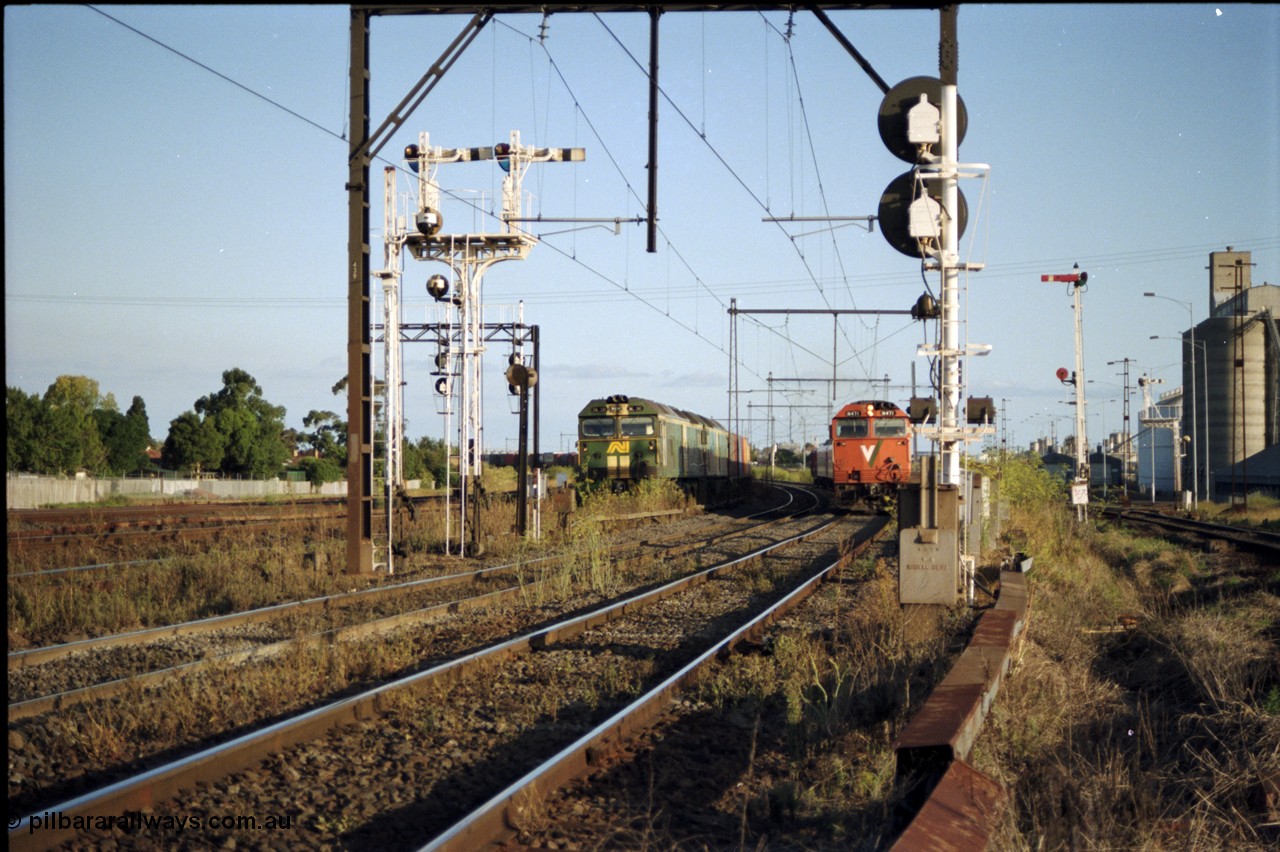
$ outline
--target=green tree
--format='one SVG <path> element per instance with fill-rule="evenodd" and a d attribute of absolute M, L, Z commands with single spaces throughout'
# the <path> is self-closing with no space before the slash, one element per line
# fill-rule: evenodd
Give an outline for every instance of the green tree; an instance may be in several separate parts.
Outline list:
<path fill-rule="evenodd" d="M 300 442 L 304 447 L 315 450 L 321 457 L 331 459 L 344 465 L 347 453 L 346 442 L 347 423 L 335 413 L 331 411 L 311 410 L 303 419 L 303 427 L 310 430 L 299 433 Z"/>
<path fill-rule="evenodd" d="M 223 388 L 213 394 L 199 398 L 195 404 L 195 413 L 203 415 L 206 422 L 211 420 L 224 441 L 224 454 L 218 466 L 221 472 L 259 478 L 276 476 L 288 459 L 291 453 L 283 438 L 285 407 L 271 405 L 263 396 L 261 388 L 252 376 L 239 367 L 222 373 Z"/>
<path fill-rule="evenodd" d="M 321 485 L 327 482 L 340 481 L 345 477 L 345 470 L 331 458 L 315 458 L 307 457 L 299 460 L 299 465 L 304 471 L 308 482 L 315 486 Z"/>
<path fill-rule="evenodd" d="M 103 401 L 99 396 L 98 381 L 82 376 L 63 375 L 56 378 L 45 392 L 43 416 L 37 430 L 36 470 L 46 473 L 71 473 L 82 468 L 94 473 L 108 472 L 107 453 L 101 439 L 94 413 Z"/>
<path fill-rule="evenodd" d="M 404 474 L 406 479 L 432 479 L 438 487 L 443 484 L 445 476 L 446 454 L 446 446 L 443 440 L 424 437 L 415 442 L 406 442 L 404 448 Z"/>
<path fill-rule="evenodd" d="M 225 451 L 225 440 L 211 418 L 202 418 L 193 411 L 188 411 L 171 421 L 168 435 L 162 450 L 162 460 L 167 467 L 177 470 L 190 470 L 199 473 L 217 468 L 221 462 Z"/>
<path fill-rule="evenodd" d="M 127 474 L 145 467 L 147 463 L 146 450 L 150 443 L 149 422 L 144 402 L 140 396 L 134 396 L 129 409 L 125 414 L 120 414 L 118 410 L 98 409 L 95 413 L 101 437 L 106 450 L 108 465 L 113 472 Z"/>
<path fill-rule="evenodd" d="M 7 471 L 37 472 L 36 460 L 39 425 L 43 417 L 44 403 L 37 394 L 29 394 L 17 387 L 6 387 L 6 419 Z"/>

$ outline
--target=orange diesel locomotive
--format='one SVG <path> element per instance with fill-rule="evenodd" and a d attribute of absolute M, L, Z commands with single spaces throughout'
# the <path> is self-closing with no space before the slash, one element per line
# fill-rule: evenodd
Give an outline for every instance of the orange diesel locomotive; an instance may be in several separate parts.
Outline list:
<path fill-rule="evenodd" d="M 809 464 L 815 484 L 833 489 L 839 501 L 854 503 L 881 504 L 893 501 L 900 484 L 908 479 L 910 472 L 910 427 L 907 413 L 893 402 L 869 400 L 850 403 L 841 408 L 831 422 L 830 440 L 810 454 Z"/>

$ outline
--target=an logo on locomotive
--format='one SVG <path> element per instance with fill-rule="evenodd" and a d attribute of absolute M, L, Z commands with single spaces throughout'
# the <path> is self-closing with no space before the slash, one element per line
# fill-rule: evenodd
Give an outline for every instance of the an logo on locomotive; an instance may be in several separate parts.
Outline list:
<path fill-rule="evenodd" d="M 606 452 L 608 454 L 629 454 L 630 450 L 630 441 L 613 441 L 608 446 Z"/>

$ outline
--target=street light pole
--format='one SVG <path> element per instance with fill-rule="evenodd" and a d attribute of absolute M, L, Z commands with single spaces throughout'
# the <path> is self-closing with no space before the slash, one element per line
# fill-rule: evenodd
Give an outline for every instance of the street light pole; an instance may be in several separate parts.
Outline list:
<path fill-rule="evenodd" d="M 1195 362 L 1195 327 L 1193 315 L 1193 304 L 1157 294 L 1153 292 L 1145 292 L 1143 297 L 1150 297 L 1162 299 L 1178 303 L 1186 307 L 1188 311 L 1190 329 L 1191 353 L 1191 410 L 1192 442 L 1193 484 L 1193 505 L 1198 508 L 1198 504 L 1200 488 L 1200 480 L 1198 464 L 1198 435 L 1197 396 Z M 1206 428 L 1208 416 L 1206 404 Z"/>

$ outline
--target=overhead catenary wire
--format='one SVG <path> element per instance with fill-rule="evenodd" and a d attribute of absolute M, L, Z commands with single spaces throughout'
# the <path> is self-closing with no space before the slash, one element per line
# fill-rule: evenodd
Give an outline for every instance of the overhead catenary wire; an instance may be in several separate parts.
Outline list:
<path fill-rule="evenodd" d="M 657 89 L 667 104 L 671 106 L 688 127 L 703 143 L 734 180 L 761 209 L 768 213 L 769 209 L 754 191 L 728 162 L 711 141 L 699 132 L 692 120 L 670 96 L 660 84 Z M 808 280 L 814 285 L 828 310 L 833 308 L 812 267 L 807 257 L 794 240 L 787 240 L 796 252 L 802 265 L 808 274 Z M 598 22 L 633 63 L 647 79 L 650 73 L 617 35 L 603 20 L 598 13 L 593 13 Z M 780 223 L 774 223 L 785 236 L 786 232 Z"/>
<path fill-rule="evenodd" d="M 152 36 L 90 5 L 92 11 L 219 78 L 333 138 L 347 142 L 345 134 L 337 133 L 253 89 Z M 6 301 L 75 301 L 86 302 L 91 299 L 100 304 L 178 304 L 195 306 L 199 300 L 186 299 L 169 301 L 163 297 L 83 297 L 76 295 L 68 297 L 56 297 L 34 294 L 13 294 L 6 292 Z M 575 254 L 562 249 L 550 242 L 543 241 L 544 245 L 560 254 L 601 280 L 627 293 L 627 287 L 580 260 Z M 727 355 L 724 347 L 677 319 L 649 300 L 638 297 L 639 301 Z M 473 202 L 443 188 L 441 192 L 454 200 L 465 204 L 482 214 L 497 218 L 492 211 L 482 209 Z M 204 307 L 234 306 L 234 300 L 214 299 L 204 303 Z M 270 301 L 257 298 L 248 298 L 243 302 L 259 309 Z M 402 173 L 408 173 L 402 164 L 394 163 L 380 156 L 378 160 L 395 168 Z M 568 90 L 572 93 L 559 69 L 552 60 L 552 66 Z M 596 138 L 603 144 L 603 139 L 587 119 Z M 581 105 L 574 96 L 575 107 L 581 112 Z M 287 305 L 293 309 L 298 308 L 295 300 Z M 620 174 L 622 170 L 609 154 Z M 681 255 L 681 262 L 690 267 Z M 634 189 L 627 185 L 634 195 Z M 311 302 L 317 306 L 321 302 Z M 514 32 L 520 32 L 508 26 Z M 519 33 L 527 38 L 527 34 Z"/>

